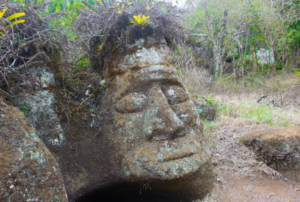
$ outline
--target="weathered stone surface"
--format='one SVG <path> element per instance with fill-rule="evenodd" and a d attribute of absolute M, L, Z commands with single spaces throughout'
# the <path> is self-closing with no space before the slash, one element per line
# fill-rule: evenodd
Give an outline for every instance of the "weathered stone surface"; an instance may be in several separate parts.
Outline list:
<path fill-rule="evenodd" d="M 119 165 L 124 175 L 129 180 L 167 180 L 176 179 L 195 172 L 200 169 L 202 165 L 207 163 L 210 158 L 210 152 L 204 141 L 204 136 L 200 129 L 200 119 L 199 114 L 193 103 L 187 90 L 180 80 L 170 58 L 170 51 L 166 44 L 152 44 L 147 43 L 147 46 L 139 46 L 135 52 L 124 57 L 119 55 L 112 59 L 112 63 L 117 60 L 119 65 L 114 65 L 108 68 L 108 73 L 111 77 L 111 84 L 108 89 L 107 104 L 111 110 L 109 114 L 111 122 L 106 124 L 107 133 L 102 134 L 108 137 L 111 146 L 115 153 L 115 159 Z"/>
<path fill-rule="evenodd" d="M 180 200 L 180 195 L 184 193 L 192 198 L 199 197 L 206 192 L 211 185 L 210 152 L 201 129 L 201 123 L 199 114 L 186 88 L 181 81 L 172 63 L 169 49 L 165 42 L 143 40 L 143 44 L 130 47 L 127 53 L 116 53 L 111 59 L 107 71 L 109 84 L 103 106 L 108 109 L 103 121 L 104 127 L 102 137 L 106 139 L 112 151 L 119 174 L 123 182 L 147 182 L 154 192 L 174 191 L 178 193 L 176 200 Z M 193 183 L 201 186 L 192 186 Z"/>
<path fill-rule="evenodd" d="M 155 193 L 165 198 L 165 193 L 172 193 L 173 201 L 179 201 L 185 198 L 193 199 L 200 198 L 212 188 L 212 174 L 210 162 L 211 154 L 205 140 L 198 111 L 192 101 L 188 92 L 182 83 L 173 65 L 170 50 L 165 41 L 152 38 L 146 40 L 139 40 L 134 44 L 129 45 L 126 51 L 120 52 L 116 50 L 108 63 L 108 67 L 103 73 L 106 77 L 107 89 L 101 97 L 94 95 L 95 101 L 102 108 L 92 114 L 81 106 L 82 101 L 73 101 L 68 103 L 69 112 L 68 116 L 78 117 L 72 120 L 59 117 L 55 112 L 55 100 L 50 88 L 46 86 L 37 88 L 30 94 L 25 91 L 18 106 L 26 105 L 29 109 L 25 112 L 29 119 L 37 129 L 41 138 L 55 157 L 63 174 L 66 188 L 70 201 L 75 201 L 81 198 L 88 193 L 106 193 L 100 196 L 99 201 L 103 200 L 105 194 L 118 192 L 123 193 L 127 191 L 138 193 L 146 182 L 151 188 L 150 194 Z M 110 187 L 118 187 L 125 184 L 127 186 L 112 192 L 102 191 Z M 102 120 L 100 128 L 96 123 Z M 44 86 L 41 78 L 39 83 Z"/>
<path fill-rule="evenodd" d="M 33 67 L 25 70 L 24 74 L 31 77 L 33 81 L 27 81 L 19 85 L 22 90 L 18 95 L 19 99 L 17 105 L 21 110 L 23 109 L 25 114 L 29 121 L 33 125 L 37 132 L 40 138 L 48 145 L 58 146 L 62 145 L 65 140 L 64 132 L 61 126 L 60 121 L 57 114 L 55 110 L 55 104 L 56 102 L 54 93 L 50 89 L 54 87 L 55 81 L 55 74 L 53 70 L 46 66 L 40 67 Z"/>
<path fill-rule="evenodd" d="M 202 117 L 207 120 L 211 121 L 215 119 L 216 115 L 216 109 L 213 107 L 196 101 L 194 101 L 194 103 L 197 107 L 198 108 L 202 108 L 203 110 L 203 114 L 199 115 Z"/>
<path fill-rule="evenodd" d="M 269 130 L 257 131 L 251 132 L 242 136 L 239 141 L 244 144 L 248 147 L 254 150 L 257 156 L 258 160 L 264 161 L 267 165 L 280 172 L 286 177 L 295 180 L 300 180 L 300 127 L 295 127 L 293 128 L 275 129 Z"/>
<path fill-rule="evenodd" d="M 52 201 L 63 202 L 68 200 L 60 169 L 56 161 L 39 137 L 34 129 L 22 113 L 15 107 L 7 106 L 0 98 L 0 188 L 0 201 L 20 202 L 23 201 Z"/>

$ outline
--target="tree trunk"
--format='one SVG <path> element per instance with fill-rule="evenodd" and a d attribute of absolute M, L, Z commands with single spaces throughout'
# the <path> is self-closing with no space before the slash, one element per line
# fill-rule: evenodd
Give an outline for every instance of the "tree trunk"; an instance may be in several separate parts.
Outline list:
<path fill-rule="evenodd" d="M 256 72 L 257 70 L 256 56 L 256 52 L 255 52 L 253 47 L 251 46 L 250 48 L 253 59 L 254 59 L 253 64 L 253 72 Z"/>
<path fill-rule="evenodd" d="M 274 64 L 272 66 L 273 76 L 276 77 L 277 75 L 275 63 L 275 52 L 273 47 L 272 46 L 273 60 Z"/>
<path fill-rule="evenodd" d="M 217 56 L 218 68 L 216 72 L 217 74 L 217 76 L 221 76 L 223 72 L 222 58 L 223 48 L 223 44 L 225 36 L 225 31 L 227 20 L 227 16 L 228 10 L 224 10 L 223 14 L 222 25 L 221 24 L 221 29 L 219 37 L 219 43 L 218 45 L 219 55 Z"/>
<path fill-rule="evenodd" d="M 213 45 L 214 61 L 215 65 L 214 72 L 214 77 L 221 76 L 222 72 L 222 61 L 223 43 L 225 35 L 225 31 L 227 20 L 227 16 L 228 10 L 225 10 L 223 14 L 222 24 L 221 26 L 221 30 L 219 34 L 219 36 L 215 36 L 215 35 L 211 21 L 208 11 L 208 7 L 206 2 L 204 6 L 205 12 L 205 14 L 207 18 L 207 22 L 209 30 L 208 38 L 212 41 Z"/>

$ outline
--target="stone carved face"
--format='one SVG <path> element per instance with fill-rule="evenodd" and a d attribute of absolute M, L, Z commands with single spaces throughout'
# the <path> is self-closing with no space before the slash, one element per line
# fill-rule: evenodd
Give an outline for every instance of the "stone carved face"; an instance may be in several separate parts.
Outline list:
<path fill-rule="evenodd" d="M 199 170 L 203 164 L 205 164 L 210 157 L 210 152 L 203 139 L 203 135 L 201 131 L 199 114 L 195 106 L 191 100 L 190 96 L 184 85 L 182 84 L 174 67 L 169 60 L 169 49 L 164 43 L 158 46 L 149 48 L 142 47 L 134 53 L 126 56 L 122 62 L 115 66 L 110 72 L 114 76 L 108 89 L 108 104 L 110 109 L 111 119 L 105 123 L 110 131 L 106 134 L 110 144 L 114 151 L 115 155 L 115 160 L 125 177 L 132 181 L 141 180 L 149 180 L 176 179 L 195 172 Z"/>

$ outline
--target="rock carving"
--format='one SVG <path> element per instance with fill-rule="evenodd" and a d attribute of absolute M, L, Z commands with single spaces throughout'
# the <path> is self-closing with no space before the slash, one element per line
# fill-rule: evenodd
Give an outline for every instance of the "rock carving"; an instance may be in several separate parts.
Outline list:
<path fill-rule="evenodd" d="M 107 103 L 110 109 L 110 122 L 106 124 L 110 131 L 105 133 L 115 154 L 115 160 L 122 170 L 125 176 L 130 180 L 170 180 L 179 178 L 197 171 L 210 159 L 210 152 L 208 146 L 205 144 L 203 134 L 201 130 L 199 114 L 185 87 L 181 82 L 170 58 L 170 51 L 166 43 L 148 45 L 148 48 L 142 46 L 134 53 L 121 58 L 113 59 L 119 63 L 115 65 L 113 61 L 108 70 L 108 75 L 111 79 L 111 84 L 108 89 L 108 96 Z"/>
<path fill-rule="evenodd" d="M 184 201 L 184 197 L 190 200 L 199 198 L 208 192 L 212 185 L 212 175 L 210 163 L 211 154 L 203 134 L 199 114 L 187 90 L 181 81 L 173 64 L 170 50 L 165 40 L 159 40 L 150 37 L 146 40 L 142 39 L 138 40 L 133 44 L 127 46 L 125 51 L 121 52 L 116 50 L 107 62 L 106 68 L 102 70 L 107 88 L 102 96 L 95 96 L 95 100 L 101 107 L 101 119 L 97 116 L 90 116 L 83 107 L 78 107 L 81 102 L 72 101 L 67 104 L 73 116 L 78 118 L 71 120 L 61 118 L 63 114 L 53 113 L 56 108 L 54 99 L 50 96 L 46 99 L 36 99 L 37 95 L 46 92 L 52 93 L 50 88 L 43 89 L 34 96 L 28 98 L 29 102 L 24 97 L 22 105 L 27 105 L 32 111 L 26 112 L 32 122 L 36 117 L 40 117 L 39 125 L 33 121 L 33 125 L 39 126 L 37 130 L 49 149 L 55 157 L 63 174 L 69 201 L 111 201 L 117 195 L 121 196 L 125 193 L 140 193 L 140 189 L 147 184 L 147 193 L 166 197 L 173 196 L 172 201 Z M 49 141 L 53 134 L 60 140 L 59 145 Z M 50 99 L 54 103 L 47 107 L 43 104 Z M 88 197 L 92 194 L 97 194 L 96 199 Z M 37 114 L 32 113 L 33 109 L 39 109 Z M 101 123 L 94 125 L 90 123 L 97 121 Z M 45 127 L 49 133 L 43 133 Z M 54 98 L 60 98 L 57 94 Z"/>

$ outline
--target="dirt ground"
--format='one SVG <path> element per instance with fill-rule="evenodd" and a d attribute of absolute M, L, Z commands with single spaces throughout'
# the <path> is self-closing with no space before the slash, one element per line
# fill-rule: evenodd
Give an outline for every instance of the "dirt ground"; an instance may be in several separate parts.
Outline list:
<path fill-rule="evenodd" d="M 267 166 L 262 162 L 256 161 L 255 154 L 245 146 L 238 142 L 239 137 L 248 132 L 257 130 L 270 129 L 271 127 L 266 124 L 255 124 L 242 121 L 238 118 L 220 117 L 218 121 L 218 125 L 216 129 L 209 138 L 214 147 L 212 161 L 214 167 L 215 183 L 215 189 L 200 202 L 263 202 L 267 201 L 274 202 L 300 202 L 300 183 L 294 182 L 285 178 L 279 173 Z"/>
<path fill-rule="evenodd" d="M 260 175 L 255 178 L 245 177 L 238 177 L 229 175 L 221 176 L 222 180 L 221 184 L 216 186 L 220 188 L 216 191 L 218 199 L 217 201 L 228 202 L 275 202 L 300 202 L 300 185 L 282 180 L 278 179 L 272 179 L 264 175 Z"/>

